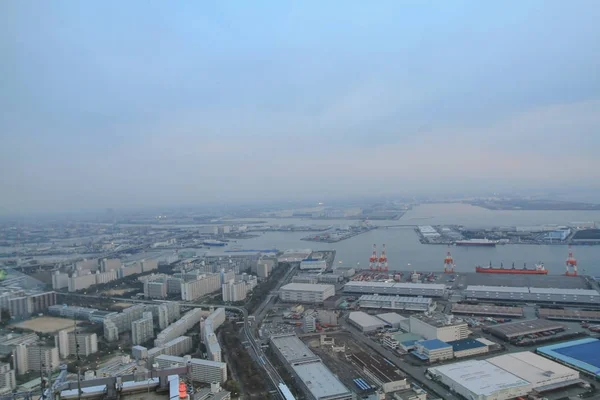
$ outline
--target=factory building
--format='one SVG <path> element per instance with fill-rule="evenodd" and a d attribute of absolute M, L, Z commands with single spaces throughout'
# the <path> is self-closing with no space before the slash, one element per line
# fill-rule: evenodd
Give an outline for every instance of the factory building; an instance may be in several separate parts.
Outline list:
<path fill-rule="evenodd" d="M 594 290 L 576 289 L 543 288 L 525 287 L 480 286 L 473 285 L 468 285 L 465 291 L 465 296 L 468 298 L 490 300 L 499 301 L 497 300 L 527 302 L 544 302 L 566 304 L 598 304 L 600 301 L 600 293 Z"/>
<path fill-rule="evenodd" d="M 600 340 L 593 338 L 586 338 L 540 347 L 537 350 L 538 353 L 550 359 L 558 362 L 595 378 L 599 377 L 599 369 L 598 354 L 600 354 Z"/>
<path fill-rule="evenodd" d="M 550 240 L 557 240 L 562 241 L 566 240 L 569 235 L 571 234 L 571 229 L 567 227 L 560 227 L 559 229 L 551 231 L 547 233 L 546 234 L 545 239 Z"/>
<path fill-rule="evenodd" d="M 476 355 L 483 354 L 489 352 L 489 346 L 482 342 L 478 340 L 468 338 L 464 339 L 453 341 L 447 343 L 452 346 L 454 357 L 459 358 L 468 357 Z"/>
<path fill-rule="evenodd" d="M 435 315 L 414 315 L 410 316 L 410 332 L 416 334 L 423 336 L 426 339 L 437 339 L 446 342 L 468 338 L 469 333 L 468 326 L 466 322 L 454 320 L 452 315 L 437 314 Z"/>
<path fill-rule="evenodd" d="M 445 293 L 445 285 L 441 284 L 428 284 L 401 282 L 397 283 L 387 282 L 377 282 L 351 281 L 344 285 L 344 293 L 375 294 L 399 296 L 413 296 L 436 297 L 443 297 Z"/>
<path fill-rule="evenodd" d="M 500 306 L 490 305 L 478 305 L 454 303 L 452 305 L 452 314 L 479 315 L 489 316 L 510 317 L 523 317 L 523 308 L 519 307 Z"/>
<path fill-rule="evenodd" d="M 531 352 L 520 352 L 507 354 L 487 359 L 488 362 L 513 374 L 527 381 L 531 384 L 532 389 L 539 393 L 555 390 L 580 383 L 578 372 L 572 369 L 538 355 Z"/>
<path fill-rule="evenodd" d="M 295 334 L 288 334 L 286 335 L 276 335 L 271 337 L 270 341 L 271 347 L 275 353 L 283 363 L 288 371 L 296 381 L 299 387 L 303 392 L 307 399 L 312 400 L 354 400 L 354 394 L 343 385 L 339 380 L 305 344 Z"/>
<path fill-rule="evenodd" d="M 480 400 L 506 400 L 524 396 L 531 392 L 532 387 L 529 382 L 485 360 L 472 360 L 432 367 L 427 370 L 430 375 L 448 387 L 452 391 L 467 399 Z"/>
<path fill-rule="evenodd" d="M 407 351 L 414 349 L 416 342 L 424 340 L 422 336 L 410 333 L 388 333 L 383 337 L 383 342 L 384 346 L 394 349 L 401 349 Z"/>
<path fill-rule="evenodd" d="M 415 348 L 412 352 L 412 354 L 421 359 L 426 361 L 433 362 L 441 361 L 454 358 L 453 350 L 452 346 L 438 339 L 430 339 L 428 340 L 419 341 L 415 343 Z"/>
<path fill-rule="evenodd" d="M 365 313 L 361 311 L 355 311 L 349 313 L 348 320 L 350 323 L 358 328 L 363 332 L 372 332 L 385 327 L 386 323 L 380 319 Z"/>
<path fill-rule="evenodd" d="M 533 319 L 535 320 L 530 320 L 511 322 L 492 326 L 485 328 L 493 335 L 507 341 L 515 341 L 524 336 L 529 335 L 552 331 L 565 331 L 565 326 L 557 322 L 541 319 Z"/>
<path fill-rule="evenodd" d="M 385 323 L 385 325 L 390 327 L 393 329 L 401 329 L 401 327 L 405 322 L 408 318 L 402 316 L 396 313 L 391 312 L 389 313 L 385 313 L 376 315 L 376 317 Z"/>
<path fill-rule="evenodd" d="M 405 297 L 397 296 L 375 295 L 362 295 L 359 299 L 359 304 L 361 308 L 398 310 L 426 312 L 431 311 L 435 308 L 435 304 L 431 298 L 421 297 Z"/>
<path fill-rule="evenodd" d="M 311 303 L 323 303 L 324 300 L 335 295 L 335 288 L 333 285 L 321 284 L 309 284 L 291 283 L 281 287 L 279 296 L 281 301 L 288 302 Z"/>

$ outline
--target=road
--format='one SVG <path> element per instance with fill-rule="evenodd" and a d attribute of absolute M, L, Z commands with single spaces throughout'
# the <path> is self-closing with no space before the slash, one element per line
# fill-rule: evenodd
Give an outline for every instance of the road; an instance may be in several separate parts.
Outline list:
<path fill-rule="evenodd" d="M 266 314 L 270 309 L 272 305 L 271 303 L 277 298 L 279 289 L 285 284 L 287 284 L 295 274 L 297 267 L 293 265 L 284 276 L 278 283 L 275 288 L 271 291 L 265 299 L 257 308 L 253 314 L 255 317 L 256 327 L 260 326 L 261 322 L 265 318 Z"/>
<path fill-rule="evenodd" d="M 445 400 L 459 400 L 460 398 L 450 392 L 445 388 L 439 384 L 425 377 L 425 368 L 414 366 L 405 362 L 393 353 L 376 342 L 366 336 L 356 328 L 350 325 L 345 320 L 339 319 L 340 324 L 344 329 L 352 334 L 353 338 L 357 340 L 366 346 L 371 348 L 395 364 L 401 370 L 424 388 L 434 393 Z"/>

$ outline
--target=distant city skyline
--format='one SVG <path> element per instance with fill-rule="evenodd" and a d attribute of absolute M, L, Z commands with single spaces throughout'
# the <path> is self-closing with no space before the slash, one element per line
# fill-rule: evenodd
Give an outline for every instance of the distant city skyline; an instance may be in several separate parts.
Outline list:
<path fill-rule="evenodd" d="M 596 1 L 563 1 L 428 2 L 318 2 L 188 3 L 182 4 L 108 1 L 96 3 L 6 1 L 0 4 L 0 40 L 5 62 L 0 63 L 0 214 L 94 209 L 318 199 L 369 195 L 554 190 L 600 192 L 600 44 L 597 25 L 600 11 Z"/>

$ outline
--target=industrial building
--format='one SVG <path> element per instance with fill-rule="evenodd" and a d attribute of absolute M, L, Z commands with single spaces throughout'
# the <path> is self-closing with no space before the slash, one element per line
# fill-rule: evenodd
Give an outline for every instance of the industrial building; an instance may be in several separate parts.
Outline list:
<path fill-rule="evenodd" d="M 535 354 L 531 352 L 520 352 L 507 354 L 487 359 L 488 362 L 514 374 L 527 381 L 531 384 L 532 389 L 539 393 L 553 390 L 580 383 L 578 372 L 574 370 Z"/>
<path fill-rule="evenodd" d="M 396 333 L 392 334 L 386 334 L 383 338 L 383 345 L 390 348 L 395 349 L 401 349 L 407 351 L 414 349 L 416 342 L 423 340 L 423 337 L 419 335 L 411 333 Z"/>
<path fill-rule="evenodd" d="M 468 326 L 466 322 L 459 320 L 455 320 L 452 315 L 436 314 L 434 315 L 414 315 L 410 316 L 410 332 L 416 334 L 423 336 L 426 339 L 437 339 L 446 342 L 468 338 L 469 334 Z"/>
<path fill-rule="evenodd" d="M 400 329 L 402 325 L 408 318 L 402 316 L 396 313 L 391 312 L 389 313 L 385 313 L 376 315 L 376 317 L 384 322 L 386 326 L 388 326 L 394 329 Z"/>
<path fill-rule="evenodd" d="M 574 369 L 596 378 L 600 377 L 600 340 L 593 338 L 587 338 L 585 339 L 575 340 L 537 348 L 537 352 L 542 355 Z"/>
<path fill-rule="evenodd" d="M 361 311 L 355 311 L 349 313 L 348 320 L 350 323 L 358 328 L 363 332 L 372 332 L 381 329 L 385 326 L 385 322 L 375 317 L 365 313 Z"/>
<path fill-rule="evenodd" d="M 511 341 L 518 340 L 518 338 L 529 335 L 552 331 L 561 331 L 565 330 L 565 326 L 559 323 L 542 319 L 533 319 L 535 320 L 530 320 L 511 322 L 492 326 L 485 328 L 493 335 L 507 341 Z"/>
<path fill-rule="evenodd" d="M 326 260 L 322 259 L 318 259 L 306 258 L 300 262 L 300 270 L 322 270 L 322 271 L 327 269 L 327 265 Z"/>
<path fill-rule="evenodd" d="M 353 392 L 347 389 L 339 380 L 305 344 L 294 334 L 272 336 L 270 340 L 271 346 L 276 355 L 278 356 L 298 384 L 300 388 L 304 393 L 307 399 L 314 400 L 353 400 L 354 396 Z"/>
<path fill-rule="evenodd" d="M 438 339 L 428 339 L 430 340 L 416 341 L 414 350 L 411 353 L 422 360 L 432 362 L 442 361 L 453 358 L 453 346 Z"/>
<path fill-rule="evenodd" d="M 569 309 L 561 309 L 539 308 L 538 311 L 538 317 L 541 318 L 555 320 L 570 320 L 579 321 L 596 322 L 600 322 L 600 311 L 573 310 Z"/>
<path fill-rule="evenodd" d="M 467 357 L 480 354 L 484 354 L 489 352 L 489 346 L 479 340 L 478 340 L 468 338 L 464 339 L 453 341 L 447 343 L 452 346 L 454 357 L 458 358 Z"/>
<path fill-rule="evenodd" d="M 433 310 L 435 305 L 431 298 L 421 297 L 407 297 L 397 296 L 375 295 L 362 295 L 359 299 L 359 305 L 361 308 L 382 309 L 396 310 L 425 312 Z"/>
<path fill-rule="evenodd" d="M 354 364 L 377 385 L 382 388 L 384 393 L 390 393 L 409 388 L 406 377 L 398 368 L 388 363 L 380 356 L 376 354 L 371 355 L 364 352 L 360 352 L 350 355 L 349 360 Z"/>
<path fill-rule="evenodd" d="M 594 290 L 576 289 L 543 288 L 527 287 L 480 286 L 469 285 L 465 291 L 466 298 L 490 300 L 499 301 L 538 302 L 544 302 L 566 304 L 596 304 L 600 303 L 600 293 Z"/>
<path fill-rule="evenodd" d="M 523 317 L 523 308 L 519 307 L 499 306 L 482 304 L 484 305 L 478 305 L 454 303 L 452 306 L 452 314 L 479 315 L 489 316 L 510 317 Z"/>
<path fill-rule="evenodd" d="M 441 284 L 428 284 L 401 282 L 397 283 L 389 282 L 350 281 L 344 285 L 344 292 L 347 293 L 372 294 L 376 294 L 400 296 L 413 296 L 436 297 L 443 297 L 445 293 L 445 285 Z"/>
<path fill-rule="evenodd" d="M 436 380 L 444 384 L 451 390 L 467 399 L 480 400 L 506 400 L 524 396 L 531 392 L 532 387 L 529 382 L 485 360 L 471 360 L 429 368 L 428 373 Z"/>
<path fill-rule="evenodd" d="M 281 301 L 288 302 L 311 303 L 323 303 L 324 300 L 335 295 L 335 288 L 333 285 L 325 284 L 313 284 L 291 283 L 281 287 L 279 296 Z"/>

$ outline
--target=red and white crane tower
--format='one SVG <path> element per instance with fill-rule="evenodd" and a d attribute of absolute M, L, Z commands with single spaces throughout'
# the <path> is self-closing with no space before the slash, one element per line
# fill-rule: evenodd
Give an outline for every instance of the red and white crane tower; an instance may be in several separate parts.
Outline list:
<path fill-rule="evenodd" d="M 381 255 L 379 258 L 379 269 L 377 270 L 387 272 L 388 270 L 388 261 L 386 253 L 386 248 L 384 243 Z"/>
<path fill-rule="evenodd" d="M 373 252 L 370 258 L 369 259 L 369 266 L 370 270 L 375 270 L 378 266 L 378 259 L 376 247 L 376 244 L 374 244 L 373 247 Z"/>
<path fill-rule="evenodd" d="M 571 251 L 571 247 L 569 244 L 569 253 L 568 257 L 566 261 L 566 271 L 565 275 L 568 276 L 577 276 L 578 274 L 577 261 L 573 254 L 572 249 Z M 571 270 L 572 267 L 572 272 Z"/>
<path fill-rule="evenodd" d="M 453 259 L 449 250 L 448 250 L 446 256 L 444 260 L 444 273 L 449 274 L 450 274 L 454 273 L 454 269 L 455 263 L 454 265 Z"/>

